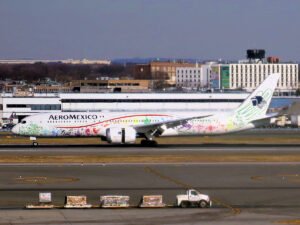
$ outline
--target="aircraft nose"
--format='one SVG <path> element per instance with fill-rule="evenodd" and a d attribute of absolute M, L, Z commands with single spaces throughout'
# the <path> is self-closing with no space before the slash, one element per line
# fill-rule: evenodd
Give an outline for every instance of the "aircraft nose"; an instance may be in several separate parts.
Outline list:
<path fill-rule="evenodd" d="M 17 124 L 11 129 L 13 130 L 11 130 L 13 134 L 19 134 L 19 124 Z"/>

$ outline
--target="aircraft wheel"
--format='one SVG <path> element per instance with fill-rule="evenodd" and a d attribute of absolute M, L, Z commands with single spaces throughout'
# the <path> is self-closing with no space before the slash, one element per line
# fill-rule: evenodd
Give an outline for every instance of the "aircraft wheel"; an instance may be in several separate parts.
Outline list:
<path fill-rule="evenodd" d="M 157 146 L 158 143 L 157 142 L 153 140 L 153 141 L 150 142 L 150 146 Z"/>
<path fill-rule="evenodd" d="M 35 147 L 39 145 L 38 142 L 34 142 L 31 144 Z"/>
<path fill-rule="evenodd" d="M 158 145 L 157 144 L 157 142 L 153 140 L 142 140 L 141 143 L 142 146 L 148 146 L 149 147 Z"/>
<path fill-rule="evenodd" d="M 143 146 L 147 146 L 146 145 L 147 140 L 141 140 L 141 143 L 139 143 Z"/>

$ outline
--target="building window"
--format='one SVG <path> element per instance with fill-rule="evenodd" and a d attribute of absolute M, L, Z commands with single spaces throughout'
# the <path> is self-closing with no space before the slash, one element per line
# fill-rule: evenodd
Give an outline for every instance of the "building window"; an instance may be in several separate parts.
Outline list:
<path fill-rule="evenodd" d="M 24 104 L 7 104 L 7 106 L 6 104 L 7 108 L 27 108 L 28 105 Z"/>
<path fill-rule="evenodd" d="M 61 105 L 59 104 L 6 104 L 7 108 L 31 108 L 31 110 L 61 110 Z"/>

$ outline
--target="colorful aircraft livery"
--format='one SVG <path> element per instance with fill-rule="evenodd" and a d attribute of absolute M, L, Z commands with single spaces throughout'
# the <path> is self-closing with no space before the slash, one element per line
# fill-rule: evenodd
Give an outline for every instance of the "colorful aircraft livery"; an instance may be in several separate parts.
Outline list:
<path fill-rule="evenodd" d="M 229 133 L 254 128 L 269 123 L 270 118 L 276 115 L 268 115 L 267 111 L 280 76 L 279 74 L 272 74 L 236 109 L 230 112 L 209 114 L 204 112 L 194 112 L 196 111 L 155 113 L 141 112 L 137 113 L 129 112 L 84 112 L 72 113 L 68 112 L 54 113 L 47 113 L 26 117 L 12 129 L 13 133 L 33 138 L 40 137 L 88 137 L 97 136 L 110 143 L 119 144 L 134 143 L 138 137 L 143 138 L 142 144 L 155 144 L 154 138 L 159 137 L 169 136 L 208 135 L 212 135 Z"/>

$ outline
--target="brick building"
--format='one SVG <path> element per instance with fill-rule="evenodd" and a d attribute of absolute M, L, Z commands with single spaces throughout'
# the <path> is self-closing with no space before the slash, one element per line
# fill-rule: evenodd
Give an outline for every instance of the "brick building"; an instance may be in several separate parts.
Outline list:
<path fill-rule="evenodd" d="M 150 68 L 151 76 L 153 80 L 166 80 L 169 85 L 174 85 L 175 87 L 176 81 L 176 68 L 181 67 L 195 67 L 196 65 L 197 64 L 182 62 L 166 62 L 154 61 L 150 63 Z"/>

